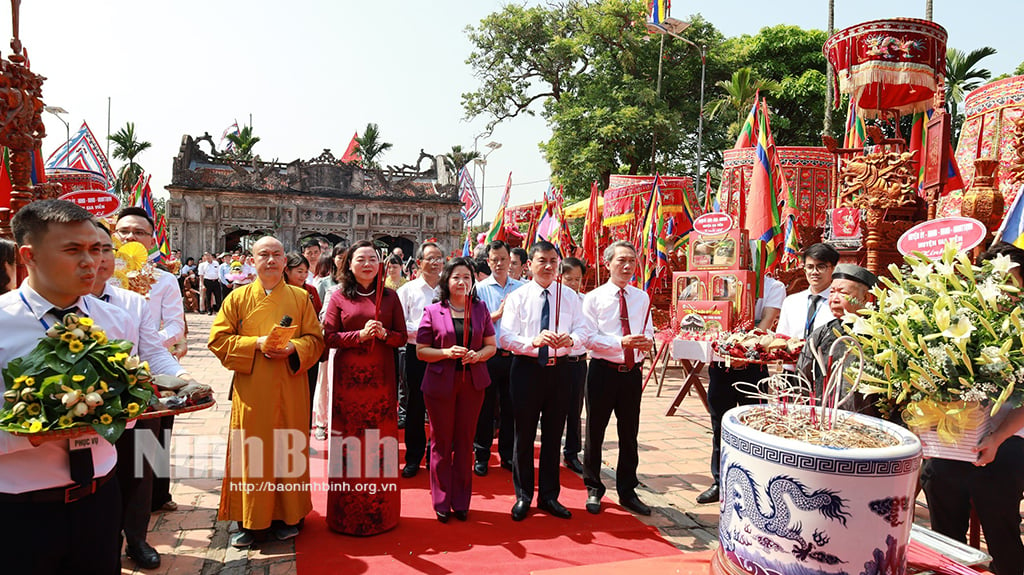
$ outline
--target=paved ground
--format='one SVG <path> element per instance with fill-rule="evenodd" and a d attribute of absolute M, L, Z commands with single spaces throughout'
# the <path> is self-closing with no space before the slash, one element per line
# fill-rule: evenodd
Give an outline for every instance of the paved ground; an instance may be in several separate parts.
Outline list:
<path fill-rule="evenodd" d="M 123 573 L 185 574 L 282 575 L 295 573 L 294 542 L 265 543 L 245 552 L 228 546 L 229 523 L 215 521 L 225 457 L 223 450 L 210 445 L 209 438 L 226 438 L 230 405 L 227 397 L 230 375 L 205 347 L 212 317 L 189 313 L 190 338 L 189 353 L 182 362 L 196 378 L 213 386 L 218 404 L 215 408 L 179 417 L 175 425 L 174 467 L 177 479 L 172 482 L 172 493 L 179 506 L 178 511 L 155 514 L 151 520 L 149 541 L 163 556 L 162 568 L 152 571 L 135 571 L 133 562 L 125 557 Z M 670 370 L 660 397 L 656 396 L 657 386 L 652 378 L 644 394 L 641 420 L 639 477 L 642 485 L 639 491 L 641 498 L 656 510 L 652 516 L 641 520 L 658 528 L 668 541 L 685 550 L 705 550 L 717 545 L 718 505 L 697 505 L 694 498 L 709 486 L 710 423 L 704 407 L 695 395 L 685 399 L 674 417 L 666 417 L 665 413 L 681 384 L 679 370 Z M 613 473 L 607 465 L 615 463 L 617 442 L 612 424 L 605 445 L 606 483 L 614 483 Z M 927 512 L 919 506 L 918 522 L 927 525 Z"/>

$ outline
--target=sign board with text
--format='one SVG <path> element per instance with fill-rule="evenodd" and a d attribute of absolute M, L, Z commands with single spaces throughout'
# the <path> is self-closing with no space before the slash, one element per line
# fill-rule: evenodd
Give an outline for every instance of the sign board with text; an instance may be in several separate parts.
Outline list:
<path fill-rule="evenodd" d="M 719 235 L 724 234 L 733 228 L 734 223 L 732 218 L 729 214 L 720 212 L 712 212 L 699 216 L 693 223 L 693 229 L 698 233 L 702 235 Z"/>
<path fill-rule="evenodd" d="M 919 252 L 933 259 L 941 255 L 945 245 L 948 241 L 956 242 L 961 250 L 970 250 L 982 243 L 988 232 L 984 224 L 974 218 L 960 217 L 947 217 L 923 222 L 911 228 L 902 234 L 897 243 L 897 248 L 901 254 L 907 255 L 913 252 Z"/>
<path fill-rule="evenodd" d="M 62 195 L 59 199 L 70 201 L 84 208 L 94 215 L 99 218 L 104 218 L 116 214 L 120 208 L 120 201 L 116 196 L 106 191 L 92 190 L 79 190 Z"/>

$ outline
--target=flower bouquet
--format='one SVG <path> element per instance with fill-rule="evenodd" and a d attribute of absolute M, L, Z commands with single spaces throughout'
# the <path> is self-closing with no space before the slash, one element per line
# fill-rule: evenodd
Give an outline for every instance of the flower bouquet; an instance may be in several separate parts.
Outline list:
<path fill-rule="evenodd" d="M 972 461 L 976 459 L 973 449 L 988 430 L 988 420 L 1004 406 L 1018 407 L 1024 399 L 1024 319 L 1010 271 L 1016 264 L 1001 255 L 976 267 L 956 244 L 948 244 L 936 262 L 919 253 L 906 256 L 904 269 L 890 265 L 891 279 L 883 277 L 872 291 L 877 303 L 859 311 L 859 316 L 844 318 L 849 332 L 863 345 L 865 361 L 860 392 L 875 395 L 876 403 L 885 415 L 898 416 L 923 440 L 926 455 Z"/>
<path fill-rule="evenodd" d="M 142 295 L 148 299 L 152 285 L 156 283 L 157 279 L 156 271 L 152 263 L 148 261 L 148 253 L 145 247 L 139 242 L 127 242 L 117 246 L 115 254 L 115 269 L 111 277 L 120 287 Z"/>
<path fill-rule="evenodd" d="M 125 340 L 108 340 L 104 331 L 89 318 L 66 314 L 62 323 L 55 324 L 28 355 L 12 360 L 2 372 L 6 389 L 0 409 L 0 430 L 18 434 L 33 435 L 45 433 L 59 433 L 71 436 L 90 428 L 113 444 L 124 431 L 127 421 L 136 417 L 148 408 L 155 396 L 147 363 L 130 354 L 133 344 Z"/>
<path fill-rule="evenodd" d="M 242 282 L 246 280 L 247 276 L 244 271 L 242 261 L 234 260 L 230 265 L 230 272 L 224 277 L 229 281 L 233 283 Z"/>

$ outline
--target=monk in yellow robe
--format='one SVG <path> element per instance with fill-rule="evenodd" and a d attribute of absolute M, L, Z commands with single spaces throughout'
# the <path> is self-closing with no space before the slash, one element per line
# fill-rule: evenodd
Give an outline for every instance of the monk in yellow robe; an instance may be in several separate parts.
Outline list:
<path fill-rule="evenodd" d="M 282 243 L 270 236 L 260 239 L 253 247 L 257 279 L 246 286 L 233 290 L 224 301 L 211 330 L 208 346 L 226 368 L 234 372 L 227 468 L 221 491 L 219 519 L 239 521 L 240 530 L 230 539 L 233 546 L 243 548 L 253 544 L 257 532 L 269 530 L 272 537 L 282 540 L 297 536 L 300 520 L 311 511 L 308 443 L 310 402 L 307 370 L 319 360 L 324 346 L 322 327 L 306 291 L 289 285 L 283 280 L 286 258 Z M 288 315 L 297 329 L 285 346 L 280 349 L 267 344 L 267 335 Z"/>

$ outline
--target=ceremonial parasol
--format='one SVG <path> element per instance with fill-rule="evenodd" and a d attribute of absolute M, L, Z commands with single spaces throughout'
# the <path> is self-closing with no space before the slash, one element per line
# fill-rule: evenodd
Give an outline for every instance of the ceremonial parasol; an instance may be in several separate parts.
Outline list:
<path fill-rule="evenodd" d="M 947 32 L 944 28 L 930 21 L 915 19 L 889 19 L 866 22 L 841 30 L 825 42 L 823 52 L 835 70 L 836 89 L 839 93 L 848 94 L 856 104 L 858 115 L 872 117 L 889 110 L 905 113 L 922 112 L 932 108 L 932 99 L 945 70 Z"/>

